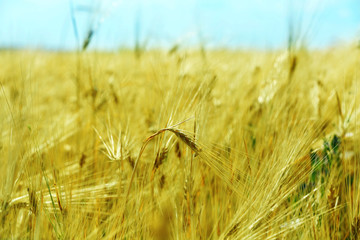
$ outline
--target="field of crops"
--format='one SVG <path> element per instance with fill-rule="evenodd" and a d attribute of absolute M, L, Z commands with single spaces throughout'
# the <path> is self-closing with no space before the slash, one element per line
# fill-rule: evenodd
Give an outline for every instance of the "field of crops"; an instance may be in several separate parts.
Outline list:
<path fill-rule="evenodd" d="M 135 55 L 131 50 L 123 50 L 116 53 L 82 52 L 78 53 L 4 50 L 0 52 L 0 214 L 0 239 L 320 239 L 358 239 L 360 235 L 360 50 L 353 45 L 320 51 L 301 49 L 287 51 L 173 50 L 169 52 L 161 50 L 154 50 Z"/>

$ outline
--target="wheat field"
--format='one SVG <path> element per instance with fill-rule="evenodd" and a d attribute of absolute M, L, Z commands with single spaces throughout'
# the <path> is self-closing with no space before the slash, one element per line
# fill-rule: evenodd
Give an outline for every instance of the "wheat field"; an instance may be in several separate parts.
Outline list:
<path fill-rule="evenodd" d="M 360 235 L 360 91 L 359 70 L 360 50 L 353 45 L 323 50 L 259 51 L 182 49 L 177 51 L 151 50 L 138 55 L 129 50 L 122 50 L 117 53 L 21 51 L 1 50 L 0 55 L 0 162 L 0 239 L 340 239 L 358 239 Z"/>

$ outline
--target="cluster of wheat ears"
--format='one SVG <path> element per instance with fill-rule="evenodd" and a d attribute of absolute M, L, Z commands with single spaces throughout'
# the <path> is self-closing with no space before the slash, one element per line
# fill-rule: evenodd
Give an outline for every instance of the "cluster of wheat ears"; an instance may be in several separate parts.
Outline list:
<path fill-rule="evenodd" d="M 72 53 L 29 51 L 0 51 L 0 58 L 0 187 L 0 239 L 340 239 L 358 239 L 360 235 L 360 107 L 359 50 L 354 45 L 321 51 L 301 49 L 269 52 L 216 50 L 199 52 L 195 50 L 148 51 L 139 56 L 128 50 L 111 53 L 86 52 Z"/>

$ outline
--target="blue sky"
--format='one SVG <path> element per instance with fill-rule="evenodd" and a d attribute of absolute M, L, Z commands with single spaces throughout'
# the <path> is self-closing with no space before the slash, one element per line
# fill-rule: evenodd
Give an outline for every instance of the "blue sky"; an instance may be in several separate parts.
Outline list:
<path fill-rule="evenodd" d="M 245 0 L 132 0 L 97 0 L 0 0 L 0 47 L 46 48 L 55 50 L 74 49 L 78 47 L 71 18 L 71 11 L 75 17 L 81 43 L 91 27 L 96 30 L 89 48 L 113 50 L 122 47 L 134 47 L 136 31 L 141 43 L 151 47 L 170 47 L 176 43 L 186 46 L 196 46 L 202 43 L 207 47 L 272 48 L 286 47 L 290 18 L 293 23 L 295 31 L 310 47 L 321 48 L 341 43 L 360 39 L 360 1 L 356 0 Z"/>

